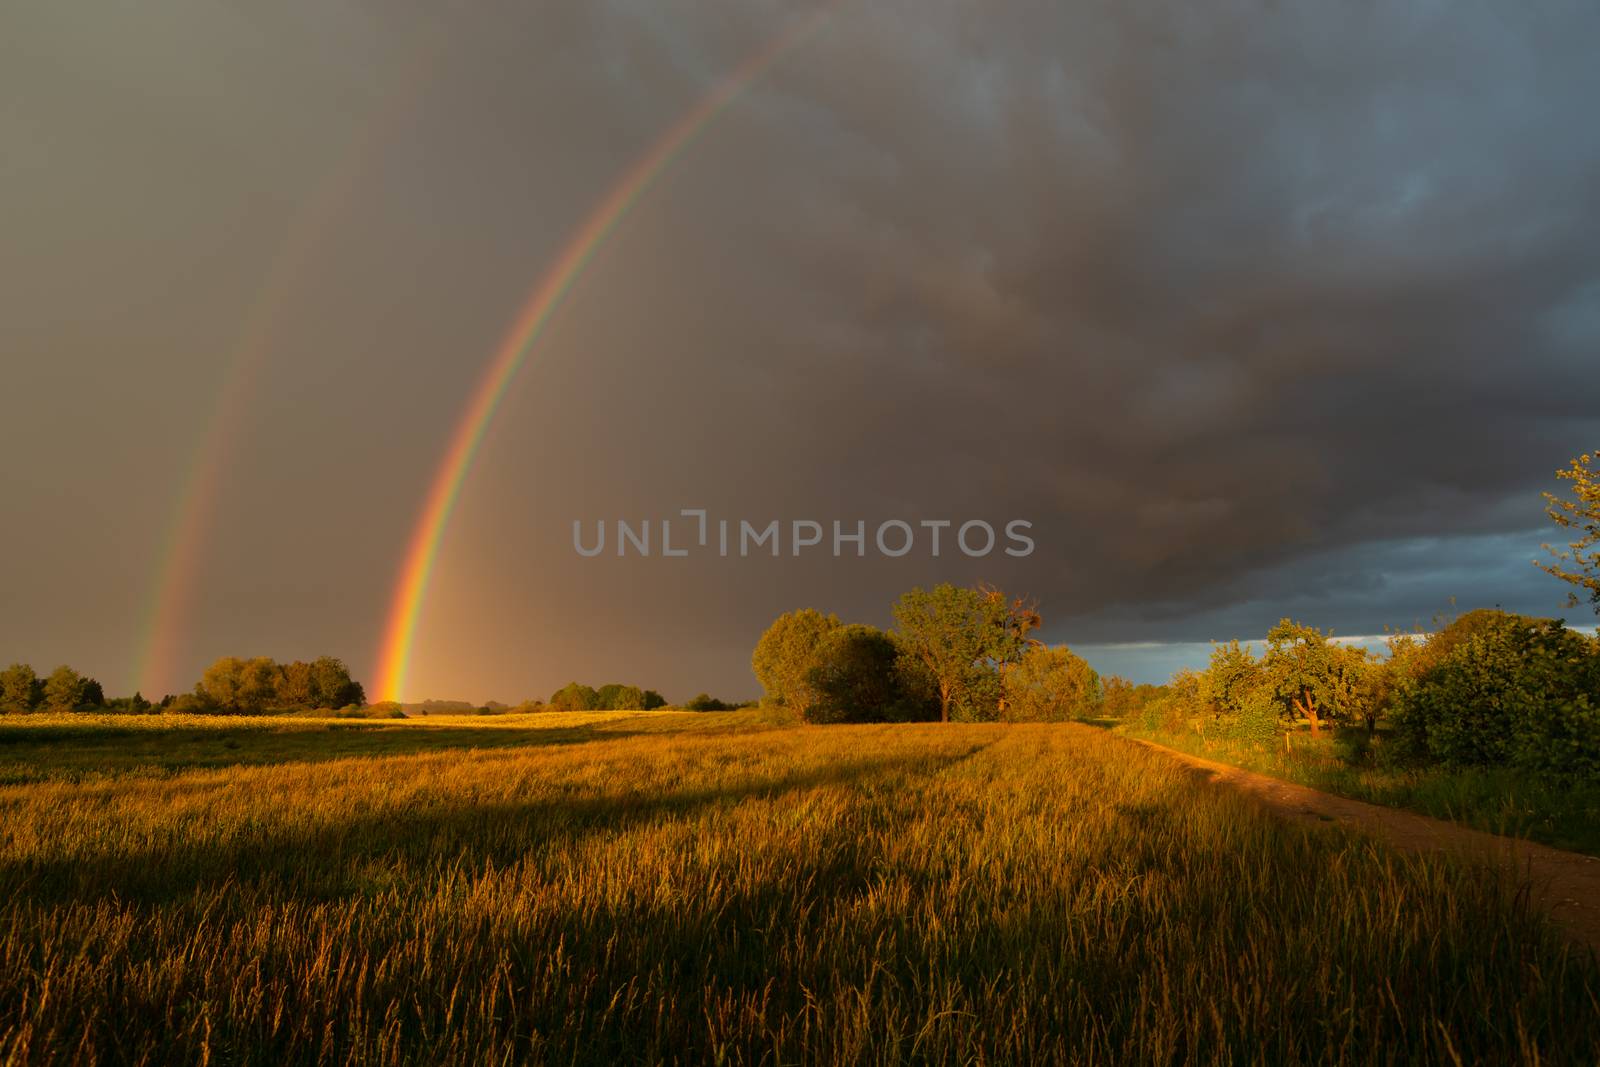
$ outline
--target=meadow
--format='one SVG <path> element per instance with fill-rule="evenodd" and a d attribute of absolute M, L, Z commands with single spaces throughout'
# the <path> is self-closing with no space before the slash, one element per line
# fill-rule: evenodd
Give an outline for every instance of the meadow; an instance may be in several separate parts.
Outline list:
<path fill-rule="evenodd" d="M 794 726 L 746 713 L 575 713 L 390 721 L 37 715 L 6 720 L 0 735 L 0 1063 L 431 1063 L 587 1062 L 1104 1063 L 1593 1063 L 1600 1059 L 1600 964 L 1560 938 L 1516 883 L 1453 858 L 1402 855 L 1340 827 L 1287 825 L 1161 754 L 1082 724 Z"/>
<path fill-rule="evenodd" d="M 1301 727 L 1273 744 L 1253 744 L 1185 729 L 1153 729 L 1137 724 L 1106 721 L 1103 725 L 1177 750 L 1338 795 L 1457 822 L 1487 832 L 1531 840 L 1557 848 L 1600 856 L 1600 782 L 1504 767 L 1454 767 L 1412 764 L 1386 755 L 1393 743 L 1384 730 L 1371 737 L 1362 726 L 1340 727 L 1314 739 Z"/>

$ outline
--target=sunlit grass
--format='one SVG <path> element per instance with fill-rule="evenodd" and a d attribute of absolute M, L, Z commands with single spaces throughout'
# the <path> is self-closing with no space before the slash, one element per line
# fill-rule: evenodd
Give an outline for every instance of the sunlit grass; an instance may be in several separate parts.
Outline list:
<path fill-rule="evenodd" d="M 1526 838 L 1556 847 L 1600 856 L 1600 782 L 1567 779 L 1515 768 L 1482 768 L 1416 767 L 1385 760 L 1377 753 L 1362 750 L 1367 743 L 1363 732 L 1355 728 L 1314 740 L 1302 732 L 1294 735 L 1289 746 L 1253 746 L 1187 731 L 1153 731 L 1124 726 L 1117 729 L 1182 751 L 1325 791 L 1372 803 L 1404 808 L 1437 818 L 1451 819 L 1487 832 Z"/>
<path fill-rule="evenodd" d="M 0 787 L 0 1061 L 505 1063 L 509 1061 L 1080 1062 L 1469 1062 L 1593 1061 L 1600 1052 L 1600 972 L 1558 940 L 1509 883 L 1440 858 L 1403 857 L 1337 829 L 1288 827 L 1163 757 L 1086 726 L 911 726 L 780 728 L 753 711 L 728 715 L 550 715 L 358 722 L 345 734 L 295 720 L 202 721 L 132 728 L 169 742 L 172 765 L 155 770 L 138 754 L 93 777 L 82 774 L 72 736 L 6 745 L 27 748 L 33 777 Z M 239 743 L 228 766 L 181 753 L 227 736 Z M 304 740 L 345 744 L 337 759 L 292 756 Z"/>

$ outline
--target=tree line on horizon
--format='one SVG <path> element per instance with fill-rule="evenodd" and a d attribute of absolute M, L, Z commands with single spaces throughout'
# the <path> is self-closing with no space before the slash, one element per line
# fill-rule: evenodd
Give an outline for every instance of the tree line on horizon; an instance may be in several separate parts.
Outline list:
<path fill-rule="evenodd" d="M 1260 748 L 1284 742 L 1285 735 L 1303 721 L 1314 738 L 1329 730 L 1359 729 L 1370 746 L 1382 731 L 1388 745 L 1384 755 L 1402 764 L 1509 768 L 1600 778 L 1600 639 L 1569 629 L 1562 620 L 1526 616 L 1495 609 L 1476 609 L 1439 623 L 1433 632 L 1392 633 L 1383 656 L 1358 646 L 1337 644 L 1332 634 L 1286 619 L 1270 630 L 1261 655 L 1236 640 L 1214 646 L 1209 666 L 1201 670 L 1179 670 L 1165 686 L 1143 687 L 1113 713 L 1153 733 L 1196 735 Z"/>
<path fill-rule="evenodd" d="M 45 677 L 40 677 L 28 663 L 12 663 L 0 673 L 0 712 L 19 713 L 37 711 L 85 711 L 106 709 L 110 703 L 136 705 L 132 710 L 145 710 L 151 706 L 138 694 L 122 701 L 108 702 L 99 681 L 82 674 L 67 665 L 61 665 Z"/>
<path fill-rule="evenodd" d="M 1235 640 L 1215 647 L 1205 670 L 1179 670 L 1167 685 L 1120 692 L 1114 713 L 1159 733 L 1196 734 L 1259 747 L 1277 742 L 1287 729 L 1304 720 L 1315 737 L 1327 727 L 1361 726 L 1370 744 L 1383 726 L 1391 741 L 1384 756 L 1408 764 L 1459 767 L 1500 767 L 1600 779 L 1600 639 L 1569 629 L 1562 620 L 1507 613 L 1496 608 L 1472 610 L 1451 619 L 1436 619 L 1432 632 L 1391 633 L 1382 657 L 1358 646 L 1342 645 L 1315 627 L 1284 619 L 1267 634 L 1262 656 Z M 1556 475 L 1573 486 L 1571 500 L 1545 492 L 1547 517 L 1574 538 L 1563 547 L 1543 546 L 1552 558 L 1534 564 L 1573 587 L 1567 606 L 1578 607 L 1580 590 L 1600 613 L 1600 453 L 1583 453 Z"/>
<path fill-rule="evenodd" d="M 348 710 L 366 705 L 364 687 L 352 677 L 342 660 L 330 656 L 280 663 L 266 657 L 242 658 L 225 655 L 208 666 L 192 691 L 168 695 L 154 704 L 137 692 L 126 698 L 106 698 L 99 682 L 63 664 L 43 679 L 27 664 L 17 662 L 0 672 L 0 712 L 69 711 L 110 711 L 140 714 L 158 711 L 198 714 L 259 714 L 272 711 Z"/>

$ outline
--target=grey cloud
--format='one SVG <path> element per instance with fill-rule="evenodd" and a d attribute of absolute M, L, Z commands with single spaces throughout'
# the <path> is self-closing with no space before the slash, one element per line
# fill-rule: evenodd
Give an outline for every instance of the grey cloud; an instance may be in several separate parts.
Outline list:
<path fill-rule="evenodd" d="M 1039 595 L 1055 636 L 1080 642 L 1177 641 L 1255 633 L 1283 613 L 1366 633 L 1458 597 L 1552 611 L 1560 593 L 1526 562 L 1552 470 L 1600 437 L 1600 127 L 1591 121 L 1600 17 L 1588 4 L 1048 3 L 990 6 L 901 1 L 838 4 L 827 28 L 778 63 L 667 168 L 574 287 L 506 401 L 451 528 L 419 644 L 418 684 L 438 695 L 513 696 L 623 674 L 672 690 L 751 690 L 745 652 L 772 613 L 805 603 L 884 623 L 892 595 L 916 581 L 994 579 Z M 454 417 L 517 307 L 584 211 L 672 120 L 804 8 L 686 1 L 527 6 L 502 4 L 388 17 L 342 14 L 332 38 L 362 61 L 342 70 L 315 31 L 321 8 L 288 8 L 259 31 L 304 77 L 279 99 L 251 82 L 144 164 L 172 187 L 160 215 L 181 221 L 207 137 L 243 163 L 203 165 L 203 205 L 221 218 L 294 197 L 361 124 L 322 116 L 305 99 L 381 103 L 427 25 L 440 26 L 438 68 L 288 312 L 234 463 L 189 658 L 195 664 L 236 644 L 309 641 L 274 589 L 349 591 L 320 605 L 313 632 L 360 662 L 372 649 L 405 534 Z M 1030 517 L 1040 546 L 1029 561 L 785 561 L 780 565 L 574 560 L 567 538 L 572 518 L 657 516 L 695 505 L 750 518 Z M 119 338 L 150 361 L 164 413 L 204 404 L 202 340 L 171 336 L 192 295 L 178 286 Z M 37 653 L 71 657 L 75 622 L 31 587 Z M 184 440 L 166 427 L 149 446 L 144 495 L 169 499 Z M 51 335 L 43 311 L 13 321 L 19 359 L 39 386 Z M 218 338 L 254 275 L 223 255 L 237 279 L 200 285 Z M 315 499 L 319 533 L 274 534 L 275 501 L 295 485 Z M 92 452 L 72 459 L 116 514 L 128 491 L 96 470 Z M 47 199 L 34 244 L 47 250 L 76 208 Z M 242 107 L 283 145 L 282 159 L 226 124 Z M 173 255 L 152 232 L 117 248 L 160 265 Z M 269 255 L 271 227 L 242 225 L 236 254 Z M 138 209 L 132 199 L 101 190 L 95 209 L 111 219 Z M 77 39 L 54 30 L 31 39 L 42 54 Z M 199 20 L 193 32 L 237 42 L 238 31 Z M 102 337 L 80 325 L 70 343 L 90 353 Z M 194 94 L 181 56 L 170 93 Z"/>

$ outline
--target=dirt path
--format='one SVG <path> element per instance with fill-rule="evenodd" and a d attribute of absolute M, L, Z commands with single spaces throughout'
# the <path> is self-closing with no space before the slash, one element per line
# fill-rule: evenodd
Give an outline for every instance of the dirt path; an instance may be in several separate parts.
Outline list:
<path fill-rule="evenodd" d="M 1600 954 L 1600 859 L 1471 829 L 1451 822 L 1329 794 L 1195 756 L 1135 738 L 1129 738 L 1206 773 L 1211 780 L 1224 782 L 1256 797 L 1271 810 L 1287 818 L 1323 823 L 1331 821 L 1353 825 L 1371 832 L 1403 850 L 1415 852 L 1454 851 L 1512 869 L 1530 880 L 1533 896 L 1573 939 Z"/>

